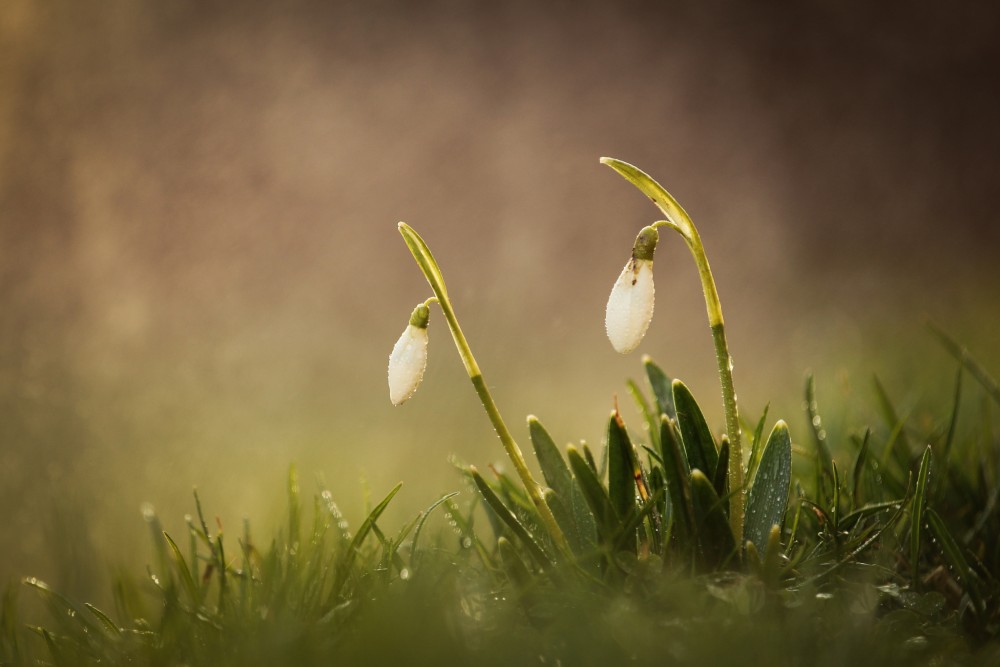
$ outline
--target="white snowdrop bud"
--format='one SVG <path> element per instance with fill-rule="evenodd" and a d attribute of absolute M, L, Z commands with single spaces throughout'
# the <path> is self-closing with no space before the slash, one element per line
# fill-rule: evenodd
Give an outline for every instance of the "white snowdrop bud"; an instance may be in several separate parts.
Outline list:
<path fill-rule="evenodd" d="M 414 309 L 408 325 L 396 343 L 389 357 L 388 380 L 391 402 L 398 407 L 414 394 L 422 379 L 427 365 L 429 309 L 426 304 L 420 304 Z"/>
<path fill-rule="evenodd" d="M 645 334 L 651 321 L 654 307 L 653 256 L 658 238 L 658 233 L 654 227 L 646 227 L 639 233 L 634 246 L 632 256 L 614 285 L 608 301 L 606 313 L 606 328 L 609 339 L 616 351 L 623 354 L 630 352 L 638 346 Z"/>

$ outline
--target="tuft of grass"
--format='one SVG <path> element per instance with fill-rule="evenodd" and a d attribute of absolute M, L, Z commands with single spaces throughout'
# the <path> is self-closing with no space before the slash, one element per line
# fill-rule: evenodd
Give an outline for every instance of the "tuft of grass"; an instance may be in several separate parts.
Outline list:
<path fill-rule="evenodd" d="M 304 501 L 293 469 L 287 485 L 288 524 L 262 543 L 246 523 L 235 539 L 207 519 L 198 497 L 185 535 L 165 535 L 156 516 L 147 515 L 156 550 L 144 577 L 123 576 L 114 583 L 114 607 L 105 610 L 64 596 L 40 581 L 28 578 L 21 585 L 47 605 L 49 622 L 29 627 L 20 620 L 17 585 L 7 586 L 0 605 L 0 664 L 225 665 L 426 662 L 457 664 L 697 664 L 727 662 L 774 664 L 995 664 L 1000 658 L 1000 437 L 984 418 L 958 419 L 957 403 L 942 406 L 939 424 L 900 422 L 879 432 L 869 428 L 841 443 L 817 437 L 819 406 L 811 381 L 805 394 L 813 447 L 801 447 L 781 421 L 766 439 L 758 425 L 749 446 L 746 540 L 736 544 L 726 517 L 727 474 L 717 475 L 726 441 L 713 438 L 692 395 L 676 380 L 665 395 L 662 371 L 646 358 L 651 397 L 633 383 L 643 425 L 631 430 L 617 409 L 610 414 L 603 454 L 590 458 L 570 445 L 563 453 L 536 417 L 527 426 L 547 488 L 542 493 L 572 548 L 568 554 L 557 547 L 520 481 L 497 469 L 460 468 L 469 488 L 460 499 L 448 493 L 392 530 L 380 518 L 401 487 L 392 488 L 353 531 L 326 490 Z M 427 517 L 439 507 L 452 528 L 424 534 Z M 900 430 L 925 447 L 919 452 L 898 447 Z M 888 414 L 884 387 L 873 396 L 874 412 Z M 792 466 L 792 448 L 806 453 Z"/>

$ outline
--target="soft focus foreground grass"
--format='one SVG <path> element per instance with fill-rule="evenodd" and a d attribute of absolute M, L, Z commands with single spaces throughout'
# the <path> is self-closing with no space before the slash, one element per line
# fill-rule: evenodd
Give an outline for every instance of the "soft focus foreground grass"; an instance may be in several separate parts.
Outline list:
<path fill-rule="evenodd" d="M 369 519 L 348 524 L 332 493 L 299 491 L 299 479 L 291 477 L 282 518 L 269 529 L 214 521 L 210 503 L 168 526 L 147 506 L 146 519 L 154 547 L 148 556 L 117 552 L 125 572 L 116 576 L 105 601 L 59 593 L 35 578 L 7 587 L 0 622 L 0 662 L 14 664 L 37 661 L 64 664 L 315 664 L 338 660 L 368 664 L 396 662 L 467 664 L 805 664 L 993 664 L 1000 656 L 996 640 L 1000 554 L 996 506 L 999 470 L 994 398 L 964 369 L 958 393 L 954 373 L 912 405 L 896 402 L 889 387 L 866 402 L 871 432 L 867 459 L 857 454 L 862 427 L 833 429 L 825 434 L 841 474 L 842 497 L 832 501 L 810 487 L 816 464 L 810 431 L 795 434 L 795 478 L 817 504 L 790 504 L 782 540 L 791 562 L 777 580 L 726 568 L 692 576 L 653 557 L 618 552 L 604 581 L 567 579 L 558 569 L 546 574 L 534 568 L 515 535 L 484 517 L 475 493 L 457 475 L 453 486 L 463 492 L 438 504 L 402 502 L 404 496 L 378 488 L 364 503 Z M 930 526 L 912 518 L 917 499 L 943 521 L 957 547 L 958 557 Z M 87 567 L 71 533 L 63 532 L 62 568 Z M 859 494 L 867 517 L 842 533 L 828 525 L 832 516 L 846 523 Z M 828 422 L 823 386 L 818 387 L 816 407 Z M 912 535 L 918 524 L 924 531 L 914 546 Z M 969 607 L 984 598 L 981 614 Z"/>

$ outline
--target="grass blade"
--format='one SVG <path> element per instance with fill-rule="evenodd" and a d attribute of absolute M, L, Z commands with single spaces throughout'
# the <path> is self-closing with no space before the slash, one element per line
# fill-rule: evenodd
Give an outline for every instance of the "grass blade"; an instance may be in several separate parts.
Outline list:
<path fill-rule="evenodd" d="M 182 554 L 173 539 L 165 532 L 162 533 L 167 543 L 175 562 L 176 569 L 180 572 L 182 585 L 187 593 L 192 605 L 197 606 L 201 604 L 201 598 L 198 587 L 195 582 Z"/>
<path fill-rule="evenodd" d="M 816 480 L 816 486 L 817 500 L 823 503 L 830 503 L 832 496 L 832 486 L 834 478 L 832 455 L 826 441 L 827 437 L 818 408 L 818 403 L 816 396 L 814 376 L 809 372 L 806 379 L 806 409 L 817 453 Z"/>
<path fill-rule="evenodd" d="M 969 565 L 961 549 L 948 530 L 940 516 L 931 508 L 926 509 L 927 524 L 938 543 L 946 560 L 953 570 L 959 577 L 972 601 L 977 615 L 984 610 L 983 598 L 979 590 L 979 579 L 977 574 Z"/>
<path fill-rule="evenodd" d="M 932 322 L 927 322 L 928 327 L 950 354 L 956 358 L 984 388 L 996 404 L 1000 406 L 1000 385 L 970 353 L 967 349 L 952 338 L 942 329 Z"/>
<path fill-rule="evenodd" d="M 919 562 L 921 542 L 921 533 L 923 526 L 923 516 L 927 501 L 927 488 L 929 471 L 932 460 L 931 448 L 929 444 L 923 454 L 920 464 L 915 491 L 912 501 L 910 533 L 910 546 L 911 574 L 914 588 L 919 590 L 920 586 L 919 576 Z"/>
<path fill-rule="evenodd" d="M 385 498 L 372 509 L 351 540 L 347 548 L 339 557 L 336 568 L 335 582 L 328 599 L 330 603 L 336 603 L 347 580 L 348 575 L 359 553 L 362 545 L 370 532 L 372 527 L 398 492 L 402 486 L 401 481 L 389 492 Z"/>
<path fill-rule="evenodd" d="M 524 526 L 506 506 L 489 485 L 475 467 L 469 466 L 469 473 L 472 477 L 477 488 L 490 508 L 498 519 L 503 522 L 527 549 L 540 567 L 547 567 L 553 562 L 546 554 Z"/>

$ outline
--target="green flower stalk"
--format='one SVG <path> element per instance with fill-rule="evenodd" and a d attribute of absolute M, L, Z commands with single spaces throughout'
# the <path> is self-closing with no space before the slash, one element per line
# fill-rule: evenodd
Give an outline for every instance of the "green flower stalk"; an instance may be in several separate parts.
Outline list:
<path fill-rule="evenodd" d="M 553 541 L 562 554 L 567 555 L 571 553 L 564 535 L 544 498 L 543 490 L 531 474 L 520 448 L 504 422 L 459 324 L 440 269 L 429 248 L 417 232 L 403 222 L 399 222 L 398 228 L 419 267 L 433 290 L 437 302 L 442 310 L 467 373 L 488 416 L 504 448 Z M 423 362 L 418 349 L 410 355 L 401 351 L 398 355 L 394 348 L 393 354 L 399 361 L 398 371 L 401 379 L 397 387 L 393 387 L 393 356 L 390 357 L 390 398 L 396 403 L 394 396 L 411 396 L 423 374 L 422 368 L 417 374 L 416 368 L 426 361 L 426 313 L 417 313 L 429 304 L 430 300 L 414 311 L 411 321 L 397 345 L 413 342 L 416 348 L 423 344 Z M 411 332 L 410 326 L 419 329 L 422 322 L 424 334 Z"/>
<path fill-rule="evenodd" d="M 667 218 L 642 230 L 636 242 L 631 260 L 616 283 L 609 299 L 606 322 L 609 338 L 617 351 L 625 353 L 638 346 L 652 317 L 653 303 L 652 262 L 656 242 L 648 240 L 658 227 L 666 226 L 680 234 L 687 244 L 696 264 L 702 284 L 709 322 L 715 347 L 730 447 L 729 452 L 728 479 L 730 492 L 730 526 L 738 544 L 742 542 L 746 498 L 745 494 L 740 423 L 732 371 L 733 366 L 726 339 L 722 311 L 716 286 L 700 236 L 690 217 L 677 201 L 658 183 L 637 167 L 616 159 L 603 157 L 601 163 L 610 166 L 652 200 Z M 644 233 L 648 239 L 641 243 Z"/>

